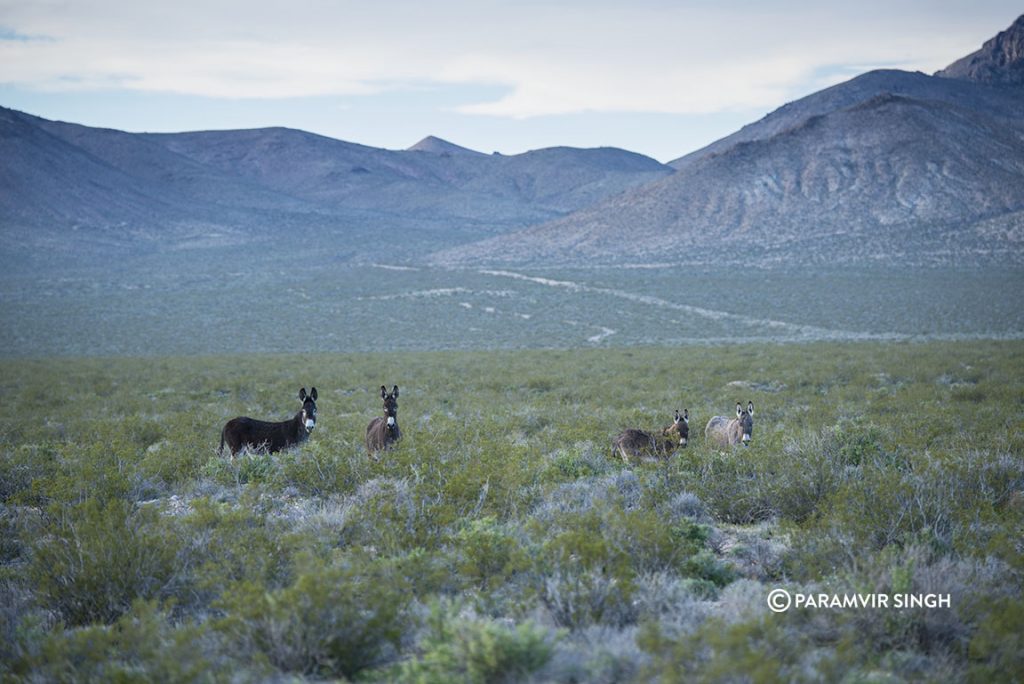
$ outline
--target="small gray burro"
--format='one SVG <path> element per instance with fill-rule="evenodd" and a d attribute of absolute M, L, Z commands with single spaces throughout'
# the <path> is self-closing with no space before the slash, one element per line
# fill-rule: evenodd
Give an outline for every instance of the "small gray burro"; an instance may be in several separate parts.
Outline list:
<path fill-rule="evenodd" d="M 727 447 L 741 443 L 748 447 L 752 437 L 754 408 L 752 402 L 749 402 L 745 411 L 738 401 L 736 407 L 736 419 L 731 419 L 724 416 L 715 416 L 710 419 L 705 430 L 705 437 L 708 442 L 723 447 Z"/>

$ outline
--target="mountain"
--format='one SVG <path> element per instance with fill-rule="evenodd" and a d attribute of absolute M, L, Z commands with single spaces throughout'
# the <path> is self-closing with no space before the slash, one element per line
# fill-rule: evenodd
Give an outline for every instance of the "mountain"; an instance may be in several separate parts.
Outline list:
<path fill-rule="evenodd" d="M 52 121 L 0 107 L 0 225 L 4 234 L 3 261 L 19 264 L 26 258 L 65 256 L 78 260 L 174 250 L 267 245 L 287 252 L 298 243 L 290 238 L 301 233 L 303 248 L 351 259 L 379 250 L 382 239 L 399 259 L 556 218 L 606 197 L 672 173 L 672 169 L 646 157 L 622 150 L 556 148 L 515 155 L 484 155 L 430 136 L 410 150 L 378 149 L 285 128 L 164 134 L 139 134 Z"/>
<path fill-rule="evenodd" d="M 670 166 L 680 170 L 698 160 L 706 158 L 740 143 L 767 139 L 797 126 L 806 120 L 857 105 L 879 95 L 889 94 L 945 103 L 971 110 L 1005 121 L 1012 122 L 1020 118 L 1019 98 L 1001 88 L 978 88 L 972 83 L 961 83 L 931 77 L 922 73 L 893 70 L 874 70 L 787 104 L 732 134 L 718 140 L 705 147 L 669 162 Z"/>
<path fill-rule="evenodd" d="M 789 104 L 720 141 L 671 163 L 677 173 L 547 223 L 435 254 L 434 260 L 448 264 L 515 262 L 524 263 L 631 262 L 789 264 L 827 263 L 950 264 L 1024 263 L 1024 89 L 1007 78 L 995 78 L 996 67 L 1011 74 L 1021 66 L 1019 46 L 1022 21 L 1010 28 L 980 51 L 989 55 L 987 78 L 954 78 L 962 59 L 936 76 L 888 70 L 871 72 Z"/>
<path fill-rule="evenodd" d="M 1017 85 L 1024 85 L 1024 14 L 1005 31 L 983 44 L 982 48 L 976 52 L 964 57 L 938 72 L 935 76 L 985 83 Z"/>
<path fill-rule="evenodd" d="M 410 151 L 418 151 L 444 155 L 482 155 L 482 153 L 463 147 L 442 139 L 431 135 L 424 138 L 412 146 L 407 149 Z"/>

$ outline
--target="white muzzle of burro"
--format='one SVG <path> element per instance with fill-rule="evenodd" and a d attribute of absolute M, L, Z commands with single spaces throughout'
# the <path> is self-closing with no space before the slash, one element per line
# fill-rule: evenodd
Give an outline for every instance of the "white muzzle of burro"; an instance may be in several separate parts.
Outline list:
<path fill-rule="evenodd" d="M 745 446 L 749 446 L 750 441 L 751 439 L 751 435 L 749 434 L 743 434 L 742 438 L 742 442 Z"/>
<path fill-rule="evenodd" d="M 392 416 L 388 416 L 387 419 L 387 426 L 390 427 L 394 427 L 396 422 L 394 417 Z"/>
<path fill-rule="evenodd" d="M 305 422 L 305 426 L 307 430 L 308 431 L 312 431 L 314 429 L 315 425 L 315 420 L 313 419 L 307 418 Z"/>

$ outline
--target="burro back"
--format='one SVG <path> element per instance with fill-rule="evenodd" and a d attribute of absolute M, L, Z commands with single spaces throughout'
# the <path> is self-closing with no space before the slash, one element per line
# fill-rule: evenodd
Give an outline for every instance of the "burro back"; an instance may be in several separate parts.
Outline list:
<path fill-rule="evenodd" d="M 685 448 L 688 442 L 688 409 L 684 409 L 683 415 L 675 411 L 673 423 L 661 430 L 660 435 L 656 435 L 643 430 L 630 428 L 617 435 L 612 444 L 614 455 L 620 456 L 626 462 L 656 460 L 666 458 L 672 454 L 676 448 Z"/>
<path fill-rule="evenodd" d="M 705 430 L 705 439 L 709 444 L 725 448 L 741 443 L 748 447 L 752 439 L 754 407 L 752 401 L 748 401 L 746 410 L 738 401 L 736 405 L 736 417 L 731 419 L 724 416 L 715 416 L 710 419 Z"/>
<path fill-rule="evenodd" d="M 304 387 L 297 394 L 303 407 L 291 419 L 279 422 L 269 422 L 242 416 L 228 421 L 222 429 L 219 453 L 227 446 L 232 458 L 242 450 L 255 451 L 264 451 L 272 453 L 300 444 L 308 439 L 316 424 L 317 410 L 316 403 L 317 391 L 314 386 L 308 396 Z"/>

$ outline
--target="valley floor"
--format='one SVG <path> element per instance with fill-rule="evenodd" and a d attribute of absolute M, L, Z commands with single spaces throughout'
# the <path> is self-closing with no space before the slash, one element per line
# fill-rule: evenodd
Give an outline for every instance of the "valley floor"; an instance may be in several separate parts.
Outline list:
<path fill-rule="evenodd" d="M 1020 645 L 1024 601 L 1024 344 L 1018 341 L 762 344 L 582 350 L 3 360 L 0 369 L 0 678 L 16 681 L 143 679 L 158 681 L 249 681 L 279 678 L 379 681 L 671 681 L 1001 680 L 1024 670 Z M 298 389 L 318 387 L 319 423 L 307 445 L 272 456 L 252 453 L 232 460 L 216 455 L 220 427 L 236 414 L 281 421 L 299 409 Z M 625 463 L 611 453 L 611 439 L 623 428 L 660 429 L 678 409 L 690 412 L 690 445 L 662 462 Z M 942 607 L 769 607 L 769 595 L 781 588 L 792 597 L 825 595 L 947 596 Z M 363 449 L 364 427 L 380 410 L 380 384 L 399 384 L 400 446 L 376 459 Z M 729 415 L 738 400 L 755 404 L 753 446 L 722 450 L 705 443 L 702 426 L 715 414 Z"/>

